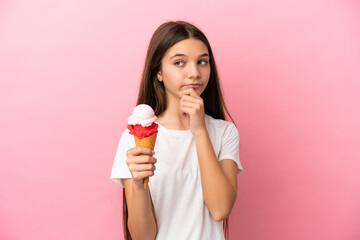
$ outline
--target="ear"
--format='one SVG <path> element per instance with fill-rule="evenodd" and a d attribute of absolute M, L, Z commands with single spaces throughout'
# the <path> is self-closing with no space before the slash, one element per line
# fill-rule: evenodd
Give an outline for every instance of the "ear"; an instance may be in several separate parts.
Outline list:
<path fill-rule="evenodd" d="M 158 81 L 162 82 L 162 74 L 160 70 L 157 74 L 157 77 Z"/>

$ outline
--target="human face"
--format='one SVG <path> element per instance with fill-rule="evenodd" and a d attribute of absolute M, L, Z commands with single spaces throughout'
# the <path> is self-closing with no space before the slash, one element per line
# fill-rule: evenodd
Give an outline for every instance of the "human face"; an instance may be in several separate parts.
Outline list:
<path fill-rule="evenodd" d="M 209 55 L 207 47 L 202 41 L 195 39 L 187 39 L 177 43 L 167 50 L 161 62 L 161 70 L 158 72 L 157 77 L 159 81 L 163 81 L 167 97 L 170 98 L 180 98 L 180 93 L 186 89 L 193 88 L 200 96 L 206 87 L 209 81 L 210 73 Z"/>

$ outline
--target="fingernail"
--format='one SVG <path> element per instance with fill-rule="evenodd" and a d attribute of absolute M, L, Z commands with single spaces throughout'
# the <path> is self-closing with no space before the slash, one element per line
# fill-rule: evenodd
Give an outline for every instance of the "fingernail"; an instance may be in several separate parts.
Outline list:
<path fill-rule="evenodd" d="M 153 156 L 155 153 L 155 151 L 153 149 L 152 152 Z"/>

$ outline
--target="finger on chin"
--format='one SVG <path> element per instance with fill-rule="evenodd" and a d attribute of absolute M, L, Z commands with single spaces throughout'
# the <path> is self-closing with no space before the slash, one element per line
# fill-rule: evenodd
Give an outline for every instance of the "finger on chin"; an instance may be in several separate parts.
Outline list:
<path fill-rule="evenodd" d="M 190 115 L 186 114 L 188 113 L 182 112 L 182 116 L 184 117 L 188 117 Z"/>
<path fill-rule="evenodd" d="M 196 93 L 195 89 L 191 88 L 187 88 L 189 89 L 185 89 L 183 92 L 183 96 L 184 94 L 187 95 L 194 96 L 198 96 L 197 91 Z"/>

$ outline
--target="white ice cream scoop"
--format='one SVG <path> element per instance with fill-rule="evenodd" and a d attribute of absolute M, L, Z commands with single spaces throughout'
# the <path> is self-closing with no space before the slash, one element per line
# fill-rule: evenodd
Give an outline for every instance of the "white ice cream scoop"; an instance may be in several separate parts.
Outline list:
<path fill-rule="evenodd" d="M 133 114 L 128 117 L 128 125 L 134 125 L 139 124 L 143 126 L 143 127 L 147 127 L 151 125 L 152 125 L 152 123 L 156 121 L 157 117 L 155 115 L 154 111 L 149 105 L 145 104 L 138 104 L 134 109 L 132 113 Z"/>

